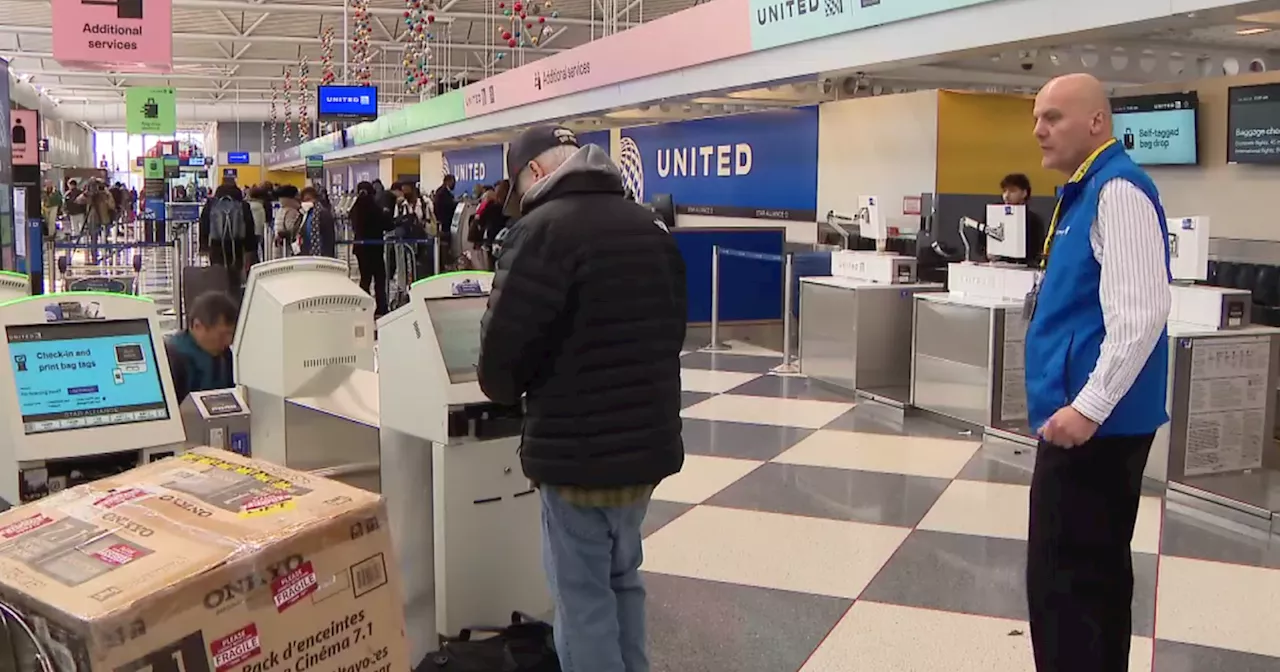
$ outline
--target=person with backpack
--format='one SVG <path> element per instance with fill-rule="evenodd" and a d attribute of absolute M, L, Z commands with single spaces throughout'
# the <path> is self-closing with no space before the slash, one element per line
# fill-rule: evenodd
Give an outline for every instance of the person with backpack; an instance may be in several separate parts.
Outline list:
<path fill-rule="evenodd" d="M 64 210 L 70 221 L 70 237 L 77 238 L 83 233 L 87 210 L 87 199 L 77 180 L 72 179 L 67 182 Z"/>
<path fill-rule="evenodd" d="M 241 286 L 246 260 L 254 245 L 253 230 L 253 216 L 249 204 L 244 200 L 235 180 L 226 180 L 218 187 L 201 212 L 199 226 L 202 249 L 207 251 L 211 266 L 225 267 L 228 280 L 228 291 L 233 296 L 237 295 Z"/>

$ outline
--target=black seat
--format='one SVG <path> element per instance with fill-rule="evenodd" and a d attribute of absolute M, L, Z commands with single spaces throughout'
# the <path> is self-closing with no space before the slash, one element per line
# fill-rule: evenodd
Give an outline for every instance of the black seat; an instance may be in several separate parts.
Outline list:
<path fill-rule="evenodd" d="M 1270 307 L 1280 305 L 1280 267 L 1273 265 L 1267 264 L 1258 266 L 1255 283 L 1252 292 L 1252 302 L 1258 305 Z"/>
<path fill-rule="evenodd" d="M 1212 286 L 1218 286 L 1218 261 L 1209 259 L 1207 269 L 1206 283 Z"/>
<path fill-rule="evenodd" d="M 1244 263 L 1239 265 L 1233 286 L 1238 289 L 1253 291 L 1257 284 L 1259 265 L 1250 263 Z"/>
<path fill-rule="evenodd" d="M 1217 263 L 1216 286 L 1223 287 L 1234 287 L 1238 273 L 1239 264 L 1235 262 L 1222 261 Z"/>

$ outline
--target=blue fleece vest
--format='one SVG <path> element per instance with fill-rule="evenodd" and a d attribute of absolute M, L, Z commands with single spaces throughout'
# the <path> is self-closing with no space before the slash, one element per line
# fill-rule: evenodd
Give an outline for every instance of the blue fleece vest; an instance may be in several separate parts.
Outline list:
<path fill-rule="evenodd" d="M 180 356 L 187 375 L 187 381 L 190 393 L 228 388 L 234 385 L 229 359 L 222 357 L 216 358 L 210 355 L 198 345 L 190 333 L 185 331 L 168 336 L 168 343 Z"/>
<path fill-rule="evenodd" d="M 1099 154 L 1080 181 L 1067 183 L 1063 189 L 1049 258 L 1039 290 L 1036 307 L 1026 335 L 1026 387 L 1030 427 L 1037 429 L 1055 412 L 1072 401 L 1083 388 L 1099 357 L 1105 329 L 1099 295 L 1101 267 L 1094 256 L 1089 235 L 1097 215 L 1099 194 L 1106 182 L 1121 178 L 1134 184 L 1150 198 L 1157 212 L 1165 244 L 1166 269 L 1168 265 L 1167 225 L 1156 187 L 1144 171 L 1135 164 L 1117 142 Z M 1164 332 L 1132 387 L 1097 431 L 1096 436 L 1132 436 L 1152 433 L 1169 420 L 1166 410 L 1168 339 Z"/>

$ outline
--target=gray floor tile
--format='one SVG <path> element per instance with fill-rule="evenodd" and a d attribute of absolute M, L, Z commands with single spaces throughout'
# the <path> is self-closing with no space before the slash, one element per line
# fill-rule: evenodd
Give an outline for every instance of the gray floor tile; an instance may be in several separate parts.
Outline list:
<path fill-rule="evenodd" d="M 681 503 L 658 500 L 651 500 L 642 527 L 642 537 L 647 537 L 694 507 L 693 506 Z"/>
<path fill-rule="evenodd" d="M 681 409 L 686 408 L 705 400 L 716 395 L 709 393 L 686 391 L 681 391 L 682 401 Z M 689 422 L 687 419 L 685 422 Z"/>
<path fill-rule="evenodd" d="M 853 395 L 845 394 L 823 387 L 804 377 L 790 376 L 765 375 L 727 391 L 731 394 L 794 399 L 800 399 L 851 403 L 855 401 Z"/>
<path fill-rule="evenodd" d="M 686 418 L 683 422 L 683 436 L 686 453 L 692 454 L 760 460 L 770 460 L 779 455 L 812 433 L 807 429 L 726 422 L 718 422 Z"/>
<path fill-rule="evenodd" d="M 780 363 L 780 358 L 749 355 L 737 355 L 700 352 L 692 352 L 681 357 L 681 367 L 686 368 L 703 369 L 749 373 L 767 373 Z"/>
<path fill-rule="evenodd" d="M 884 603 L 1019 620 L 1028 619 L 1025 588 L 1026 545 L 1023 541 L 917 530 L 911 534 L 859 598 Z M 1154 625 L 1154 602 L 1157 559 L 1154 555 L 1134 554 L 1135 586 L 1133 617 L 1133 633 L 1150 638 Z"/>
<path fill-rule="evenodd" d="M 1280 669 L 1280 658 L 1163 640 L 1157 640 L 1155 644 L 1154 663 L 1153 668 L 1154 672 L 1274 672 Z"/>
<path fill-rule="evenodd" d="M 864 401 L 831 422 L 823 429 L 857 432 L 952 439 L 971 438 L 976 441 L 980 438 L 950 426 L 919 417 L 903 417 L 901 411 L 876 403 Z"/>
<path fill-rule="evenodd" d="M 1027 447 L 1019 447 L 1007 442 L 987 443 L 978 450 L 958 475 L 958 479 L 1030 486 L 1035 459 L 1035 449 Z"/>
<path fill-rule="evenodd" d="M 1161 533 L 1161 552 L 1165 555 L 1275 569 L 1280 569 L 1280 537 L 1269 536 L 1263 530 L 1249 533 L 1227 528 L 1178 511 L 1176 507 L 1168 506 L 1165 511 Z"/>
<path fill-rule="evenodd" d="M 793 672 L 799 669 L 852 604 L 849 600 L 646 573 L 649 647 L 653 672 Z"/>
<path fill-rule="evenodd" d="M 709 499 L 705 504 L 725 507 L 913 528 L 926 514 L 949 484 L 949 480 L 893 474 L 774 463 L 768 463 L 756 469 Z"/>

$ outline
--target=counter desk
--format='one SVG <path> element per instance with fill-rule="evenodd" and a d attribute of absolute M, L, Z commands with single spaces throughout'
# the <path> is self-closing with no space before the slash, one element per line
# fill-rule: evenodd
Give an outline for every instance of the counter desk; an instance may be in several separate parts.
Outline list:
<path fill-rule="evenodd" d="M 1275 389 L 1280 379 L 1280 329 L 1256 326 L 1218 331 L 1200 326 L 1170 323 L 1168 406 L 1171 421 L 1157 435 L 1144 475 L 1151 479 L 1168 483 L 1171 497 L 1188 497 L 1214 505 L 1215 512 L 1261 528 L 1270 528 L 1280 509 L 1280 450 L 1271 433 L 1276 413 Z"/>
<path fill-rule="evenodd" d="M 921 410 L 983 428 L 985 433 L 1021 443 L 1036 445 L 1028 428 L 1024 372 L 1024 345 L 1026 325 L 1022 317 L 1022 302 L 940 293 L 919 293 L 914 296 L 910 380 L 910 404 Z"/>
<path fill-rule="evenodd" d="M 911 354 L 907 346 L 911 341 L 913 297 L 920 293 L 945 291 L 943 285 L 932 283 L 887 284 L 836 276 L 800 278 L 799 362 L 802 373 L 814 380 L 901 408 L 909 399 Z"/>

